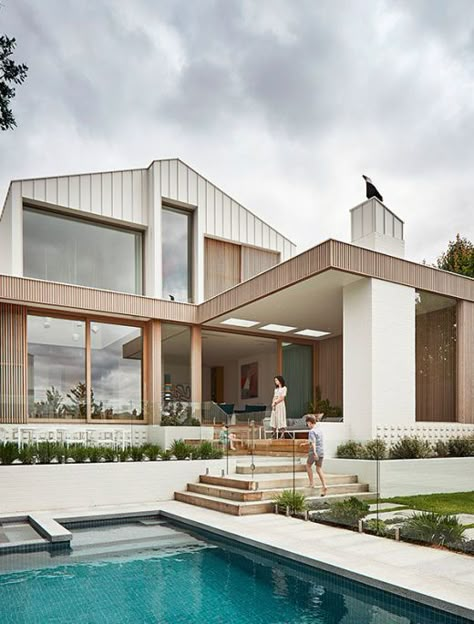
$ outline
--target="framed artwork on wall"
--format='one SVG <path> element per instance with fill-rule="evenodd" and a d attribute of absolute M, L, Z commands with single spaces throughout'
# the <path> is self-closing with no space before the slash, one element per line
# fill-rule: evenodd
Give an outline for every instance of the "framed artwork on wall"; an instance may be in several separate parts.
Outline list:
<path fill-rule="evenodd" d="M 258 397 L 258 362 L 252 362 L 254 363 L 245 364 L 241 365 L 241 399 L 249 399 Z"/>

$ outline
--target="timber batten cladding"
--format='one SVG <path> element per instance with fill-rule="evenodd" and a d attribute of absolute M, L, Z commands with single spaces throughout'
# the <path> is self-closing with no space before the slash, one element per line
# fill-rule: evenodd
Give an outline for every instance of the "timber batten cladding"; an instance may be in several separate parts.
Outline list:
<path fill-rule="evenodd" d="M 25 353 L 27 349 L 26 343 L 27 339 L 26 332 L 26 307 L 0 302 L 0 422 L 14 424 L 20 424 L 26 422 L 27 418 L 26 402 L 27 392 Z"/>

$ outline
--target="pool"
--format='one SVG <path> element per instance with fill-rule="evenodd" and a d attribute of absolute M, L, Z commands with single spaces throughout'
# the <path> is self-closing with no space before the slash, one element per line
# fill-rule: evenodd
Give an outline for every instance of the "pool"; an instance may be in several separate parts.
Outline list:
<path fill-rule="evenodd" d="M 288 624 L 466 624 L 467 620 L 447 614 L 337 576 L 199 533 L 195 533 L 156 518 L 130 521 L 112 525 L 72 525 L 73 550 L 65 552 L 40 552 L 6 555 L 0 558 L 0 624 Z"/>

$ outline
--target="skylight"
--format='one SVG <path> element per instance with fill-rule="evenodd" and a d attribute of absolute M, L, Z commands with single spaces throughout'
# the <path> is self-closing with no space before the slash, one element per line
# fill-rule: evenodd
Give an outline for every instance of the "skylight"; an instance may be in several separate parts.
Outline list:
<path fill-rule="evenodd" d="M 221 322 L 221 324 L 232 325 L 232 326 L 243 327 L 249 328 L 259 324 L 259 321 L 254 321 L 243 319 L 234 318 L 230 318 Z"/>
<path fill-rule="evenodd" d="M 303 329 L 305 330 L 300 330 L 296 332 L 295 333 L 299 335 L 310 337 L 314 337 L 315 338 L 325 336 L 330 334 L 330 332 L 308 329 Z"/>
<path fill-rule="evenodd" d="M 298 328 L 295 327 L 283 325 L 275 324 L 267 324 L 269 325 L 262 326 L 260 329 L 268 331 L 279 332 L 284 333 L 288 332 L 293 331 Z"/>

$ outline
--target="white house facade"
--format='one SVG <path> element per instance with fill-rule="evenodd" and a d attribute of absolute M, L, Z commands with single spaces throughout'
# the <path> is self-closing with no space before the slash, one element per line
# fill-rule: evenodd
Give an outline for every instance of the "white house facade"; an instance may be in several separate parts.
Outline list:
<path fill-rule="evenodd" d="M 298 419 L 316 402 L 324 407 L 327 425 L 338 440 L 393 436 L 425 430 L 461 434 L 474 428 L 474 280 L 404 260 L 404 222 L 374 197 L 351 210 L 351 244 L 330 239 L 296 256 L 294 243 L 179 160 L 160 160 L 142 169 L 12 181 L 0 219 L 0 428 L 57 423 L 79 426 L 131 424 L 145 428 L 160 426 L 164 398 L 188 404 L 191 418 L 204 419 L 216 405 L 229 415 L 264 412 L 271 402 L 274 376 L 282 373 L 288 384 L 288 416 Z"/>

